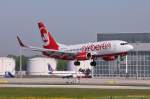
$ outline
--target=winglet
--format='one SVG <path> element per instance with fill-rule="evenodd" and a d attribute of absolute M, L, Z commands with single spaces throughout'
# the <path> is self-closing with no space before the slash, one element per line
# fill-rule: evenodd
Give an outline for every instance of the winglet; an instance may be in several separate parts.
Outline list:
<path fill-rule="evenodd" d="M 17 34 L 17 39 L 21 47 L 28 47 L 24 44 L 23 44 L 21 40 Z"/>

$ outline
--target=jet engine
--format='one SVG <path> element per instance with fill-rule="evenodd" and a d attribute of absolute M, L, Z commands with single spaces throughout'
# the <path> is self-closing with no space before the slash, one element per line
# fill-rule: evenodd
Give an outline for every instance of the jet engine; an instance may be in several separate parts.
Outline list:
<path fill-rule="evenodd" d="M 107 61 L 111 61 L 116 60 L 118 56 L 112 55 L 110 56 L 105 56 L 104 55 L 103 60 Z"/>
<path fill-rule="evenodd" d="M 79 60 L 86 60 L 91 59 L 92 56 L 91 53 L 84 52 L 80 52 L 82 53 L 78 53 L 76 56 L 76 59 Z"/>

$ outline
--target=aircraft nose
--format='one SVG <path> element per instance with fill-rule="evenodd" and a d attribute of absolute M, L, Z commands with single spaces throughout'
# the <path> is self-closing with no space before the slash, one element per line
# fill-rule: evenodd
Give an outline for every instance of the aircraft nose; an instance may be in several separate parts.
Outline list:
<path fill-rule="evenodd" d="M 135 48 L 131 45 L 129 45 L 129 49 L 132 50 Z"/>

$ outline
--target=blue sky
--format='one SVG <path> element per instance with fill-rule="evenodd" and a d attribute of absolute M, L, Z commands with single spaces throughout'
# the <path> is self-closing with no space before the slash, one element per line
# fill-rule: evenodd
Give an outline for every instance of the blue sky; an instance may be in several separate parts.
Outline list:
<path fill-rule="evenodd" d="M 0 0 L 0 44 L 1 48 L 0 52 L 0 56 L 6 56 L 9 54 L 19 54 L 19 48 L 18 44 L 16 40 L 16 35 L 19 34 L 22 39 L 28 44 L 38 46 L 42 46 L 40 35 L 37 25 L 37 21 L 44 21 L 48 29 L 56 39 L 58 42 L 66 44 L 72 44 L 83 43 L 91 41 L 96 41 L 96 33 L 99 32 L 107 33 L 113 32 L 111 33 L 122 32 L 150 32 L 150 0 Z"/>

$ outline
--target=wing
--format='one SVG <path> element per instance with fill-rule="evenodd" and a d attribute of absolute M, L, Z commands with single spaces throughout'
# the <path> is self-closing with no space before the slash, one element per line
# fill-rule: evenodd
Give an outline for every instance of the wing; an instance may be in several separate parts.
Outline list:
<path fill-rule="evenodd" d="M 25 45 L 21 40 L 19 37 L 20 36 L 17 36 L 17 40 L 18 40 L 20 46 L 26 49 L 31 49 L 32 51 L 36 51 L 41 52 L 45 55 L 51 57 L 56 57 L 57 58 L 71 60 L 75 58 L 75 57 L 78 53 L 69 52 L 58 50 L 48 49 L 36 47 L 30 46 Z"/>

